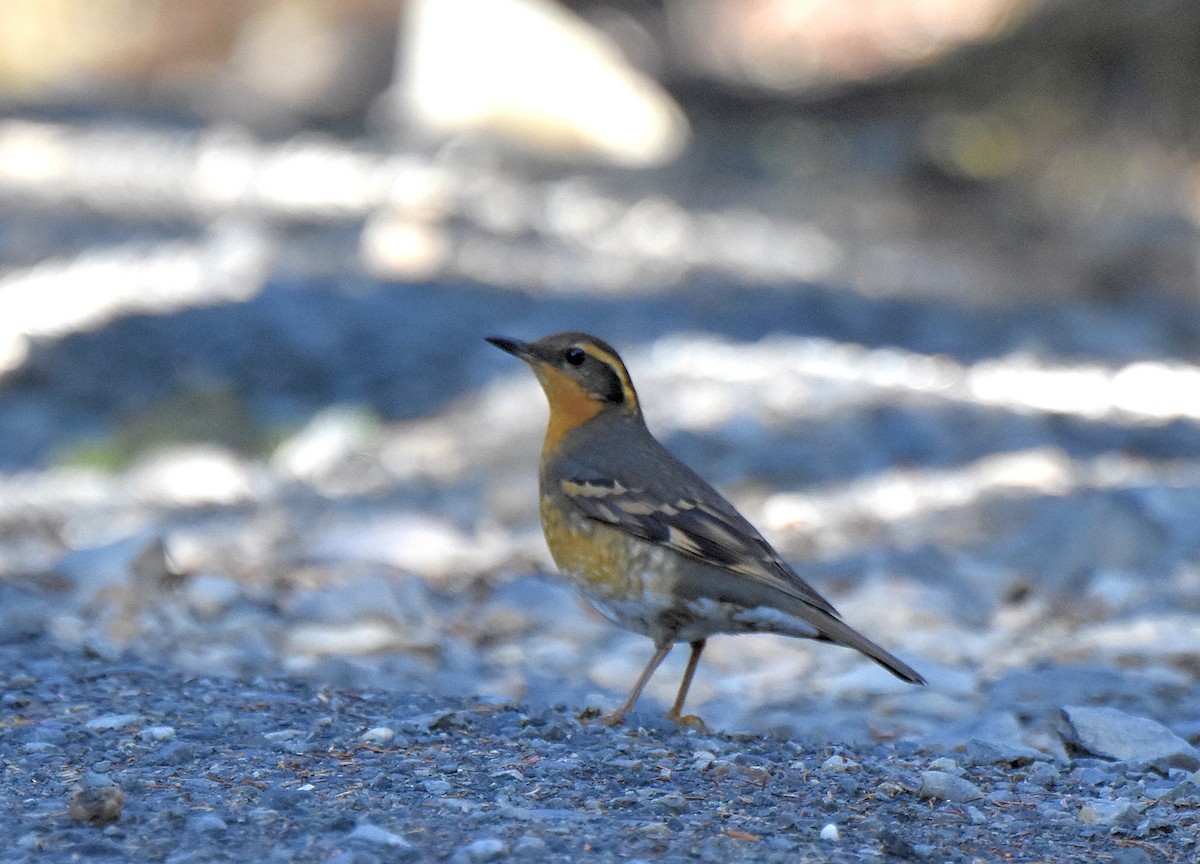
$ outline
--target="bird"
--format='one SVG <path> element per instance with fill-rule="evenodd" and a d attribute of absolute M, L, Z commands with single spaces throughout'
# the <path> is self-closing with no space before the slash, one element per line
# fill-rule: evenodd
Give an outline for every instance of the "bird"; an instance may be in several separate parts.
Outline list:
<path fill-rule="evenodd" d="M 528 342 L 500 336 L 485 337 L 489 343 L 527 363 L 539 380 L 550 407 L 538 474 L 539 512 L 547 546 L 560 572 L 612 623 L 650 638 L 656 649 L 622 705 L 600 718 L 605 726 L 619 725 L 635 706 L 645 686 L 676 643 L 688 643 L 691 652 L 668 718 L 680 724 L 704 726 L 700 718 L 683 714 L 684 703 L 707 639 L 718 633 L 771 633 L 843 645 L 857 650 L 905 682 L 924 685 L 925 679 L 908 665 L 848 625 L 833 606 L 794 571 L 749 522 L 722 495 L 663 446 L 648 430 L 628 368 L 610 344 L 583 332 L 561 332 Z"/>

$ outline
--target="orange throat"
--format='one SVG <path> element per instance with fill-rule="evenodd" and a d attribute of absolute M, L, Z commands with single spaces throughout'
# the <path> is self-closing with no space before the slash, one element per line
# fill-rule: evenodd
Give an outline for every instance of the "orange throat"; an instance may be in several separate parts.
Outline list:
<path fill-rule="evenodd" d="M 543 447 L 543 453 L 553 452 L 567 433 L 594 418 L 602 410 L 603 405 L 587 393 L 569 376 L 551 367 L 540 367 L 535 370 L 547 397 L 550 409 L 548 425 Z"/>

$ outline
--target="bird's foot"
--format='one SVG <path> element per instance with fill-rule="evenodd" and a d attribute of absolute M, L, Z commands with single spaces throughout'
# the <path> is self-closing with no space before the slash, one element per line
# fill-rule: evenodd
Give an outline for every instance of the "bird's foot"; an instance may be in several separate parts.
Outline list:
<path fill-rule="evenodd" d="M 603 713 L 598 709 L 594 707 L 587 707 L 577 715 L 577 719 L 584 724 L 598 723 L 603 726 L 608 727 L 618 726 L 623 723 L 626 712 L 623 710 L 617 710 L 607 713 Z"/>
<path fill-rule="evenodd" d="M 614 711 L 603 715 L 597 720 L 601 725 L 607 727 L 613 727 L 622 725 L 625 717 L 625 712 L 621 711 Z"/>
<path fill-rule="evenodd" d="M 705 722 L 697 715 L 692 714 L 688 715 L 682 715 L 678 713 L 668 712 L 667 718 L 680 725 L 694 729 L 700 732 L 705 732 L 709 731 Z"/>

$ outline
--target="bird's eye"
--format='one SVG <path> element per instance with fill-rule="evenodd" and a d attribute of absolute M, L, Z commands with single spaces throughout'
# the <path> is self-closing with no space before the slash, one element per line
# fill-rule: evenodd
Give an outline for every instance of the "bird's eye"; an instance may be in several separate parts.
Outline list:
<path fill-rule="evenodd" d="M 573 347 L 564 352 L 563 358 L 569 365 L 576 366 L 582 365 L 586 358 L 586 353 L 581 349 L 577 347 Z"/>

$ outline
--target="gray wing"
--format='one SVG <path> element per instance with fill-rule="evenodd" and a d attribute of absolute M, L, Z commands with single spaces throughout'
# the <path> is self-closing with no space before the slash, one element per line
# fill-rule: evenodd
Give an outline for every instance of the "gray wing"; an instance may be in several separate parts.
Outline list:
<path fill-rule="evenodd" d="M 751 524 L 734 509 L 718 492 L 662 448 L 653 467 L 616 463 L 618 470 L 608 474 L 580 464 L 571 465 L 557 492 L 583 514 L 639 538 L 666 547 L 681 554 L 782 593 L 834 617 L 840 617 L 834 607 L 802 579 L 783 560 Z"/>

